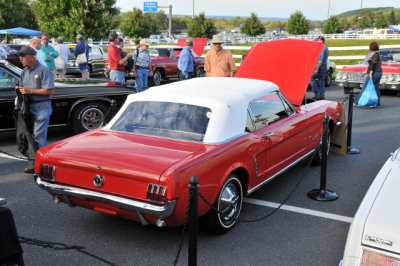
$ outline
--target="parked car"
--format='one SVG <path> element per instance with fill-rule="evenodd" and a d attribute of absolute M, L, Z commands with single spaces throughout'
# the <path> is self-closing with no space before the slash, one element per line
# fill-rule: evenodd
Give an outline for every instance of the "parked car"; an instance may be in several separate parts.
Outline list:
<path fill-rule="evenodd" d="M 6 45 L 2 45 L 6 51 L 8 56 L 7 57 L 7 61 L 20 68 L 23 69 L 23 66 L 21 61 L 20 60 L 19 56 L 15 55 L 19 52 L 20 48 L 24 45 L 20 44 L 4 44 Z"/>
<path fill-rule="evenodd" d="M 370 187 L 359 207 L 349 230 L 343 258 L 341 265 L 345 266 L 360 265 L 400 265 L 400 230 L 399 226 L 400 214 L 398 193 L 398 189 L 400 185 L 400 147 L 385 163 L 373 182 Z"/>
<path fill-rule="evenodd" d="M 149 53 L 151 57 L 151 68 L 153 71 L 153 76 L 148 78 L 152 86 L 157 86 L 161 84 L 162 80 L 167 80 L 171 78 L 178 78 L 178 68 L 177 68 L 179 56 L 185 44 L 184 42 L 178 40 L 178 45 L 168 45 L 152 46 L 148 48 Z M 194 38 L 194 46 L 192 50 L 192 55 L 195 62 L 194 71 L 194 77 L 203 77 L 205 73 L 204 70 L 204 59 L 201 55 L 204 49 L 205 44 L 207 39 L 201 38 Z M 133 73 L 125 69 L 125 75 L 126 79 L 134 78 Z M 106 69 L 110 68 L 109 67 L 108 61 L 106 61 Z M 133 53 L 138 52 L 135 49 Z M 199 53 L 199 55 L 195 53 Z"/>
<path fill-rule="evenodd" d="M 380 90 L 392 90 L 396 91 L 400 97 L 400 48 L 391 48 L 389 49 L 381 49 L 379 52 L 381 56 L 382 62 L 382 68 L 383 74 L 380 83 Z M 365 79 L 365 76 L 361 73 L 368 69 L 368 60 L 371 54 L 370 52 L 364 60 L 363 63 L 351 66 L 346 66 L 339 70 L 336 76 L 335 80 L 338 85 L 343 87 L 345 93 L 349 93 L 353 89 L 361 89 Z"/>
<path fill-rule="evenodd" d="M 77 133 L 97 128 L 105 125 L 106 121 L 106 115 L 111 105 L 111 101 L 115 99 L 118 109 L 122 106 L 128 94 L 134 93 L 135 89 L 129 86 L 109 82 L 105 80 L 99 80 L 91 79 L 87 80 L 77 79 L 58 80 L 55 84 L 55 95 L 53 96 L 52 103 L 53 112 L 50 121 L 50 126 L 59 125 L 68 125 Z M 20 79 L 21 70 L 3 59 L 0 63 L 0 131 L 7 131 L 15 129 L 14 121 L 12 113 L 14 107 L 15 89 L 16 82 Z"/>
<path fill-rule="evenodd" d="M 323 116 L 328 113 L 330 120 L 330 132 L 334 132 L 342 107 L 339 102 L 321 101 L 301 105 L 306 89 L 304 77 L 309 80 L 314 69 L 305 67 L 317 62 L 317 56 L 323 47 L 320 43 L 301 40 L 280 40 L 256 44 L 250 51 L 234 78 L 197 78 L 154 87 L 140 93 L 130 95 L 118 113 L 107 126 L 46 146 L 38 151 L 35 168 L 35 179 L 38 186 L 51 194 L 55 200 L 138 221 L 144 224 L 173 227 L 185 224 L 189 193 L 188 183 L 191 176 L 198 176 L 200 193 L 220 211 L 218 213 L 199 198 L 198 214 L 213 232 L 220 233 L 226 232 L 234 226 L 240 213 L 244 196 L 251 193 L 301 160 L 309 157 L 317 150 L 314 162 L 318 164 L 321 159 L 322 141 L 321 137 Z M 270 77 L 281 86 L 281 91 L 276 84 L 263 80 Z M 287 72 L 294 73 L 291 79 L 287 79 Z M 292 63 L 295 55 L 299 62 Z M 269 58 L 269 63 L 265 65 L 265 58 Z"/>
<path fill-rule="evenodd" d="M 88 44 L 89 48 L 88 72 L 91 74 L 94 73 L 103 73 L 105 69 L 105 62 L 108 58 L 107 53 L 105 53 L 101 47 L 93 44 Z M 80 73 L 74 52 L 76 44 L 66 44 L 69 48 L 70 52 L 70 54 L 67 66 L 67 74 L 80 74 Z"/>

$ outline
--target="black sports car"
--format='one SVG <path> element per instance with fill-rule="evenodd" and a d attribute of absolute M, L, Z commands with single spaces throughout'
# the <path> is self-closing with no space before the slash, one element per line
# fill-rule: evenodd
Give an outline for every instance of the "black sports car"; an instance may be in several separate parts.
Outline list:
<path fill-rule="evenodd" d="M 59 125 L 68 125 L 77 133 L 83 132 L 103 126 L 107 120 L 107 115 L 110 115 L 111 110 L 112 100 L 116 101 L 116 110 L 120 108 L 129 94 L 136 92 L 134 88 L 125 84 L 121 84 L 99 79 L 91 79 L 87 80 L 77 79 L 57 79 L 55 85 L 55 93 L 52 100 L 52 104 L 53 112 L 50 121 L 50 126 Z M 13 117 L 12 113 L 16 96 L 15 89 L 16 82 L 19 81 L 21 70 L 5 60 L 0 60 L 0 131 L 15 130 Z"/>

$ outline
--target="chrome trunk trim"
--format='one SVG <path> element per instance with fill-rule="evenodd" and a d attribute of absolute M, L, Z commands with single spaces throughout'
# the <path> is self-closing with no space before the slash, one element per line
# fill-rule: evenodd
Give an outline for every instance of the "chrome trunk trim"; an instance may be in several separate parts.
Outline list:
<path fill-rule="evenodd" d="M 65 198 L 72 197 L 83 199 L 87 199 L 96 200 L 102 202 L 108 203 L 127 210 L 134 211 L 139 213 L 147 214 L 158 217 L 169 217 L 173 213 L 176 204 L 176 200 L 167 201 L 165 205 L 160 206 L 139 201 L 125 198 L 102 193 L 89 190 L 62 185 L 46 182 L 41 180 L 38 175 L 35 175 L 35 181 L 38 186 L 43 189 L 50 193 L 54 193 L 59 195 L 63 195 Z"/>

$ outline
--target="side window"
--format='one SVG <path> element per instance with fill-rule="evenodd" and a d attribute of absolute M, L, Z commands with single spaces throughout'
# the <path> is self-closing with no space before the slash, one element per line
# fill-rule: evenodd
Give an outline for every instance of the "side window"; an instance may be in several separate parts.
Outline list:
<path fill-rule="evenodd" d="M 255 130 L 253 120 L 251 117 L 250 112 L 248 109 L 247 116 L 246 125 L 245 132 L 254 132 Z"/>
<path fill-rule="evenodd" d="M 13 74 L 8 70 L 2 67 L 0 67 L 0 88 L 15 88 L 17 80 L 18 82 L 19 80 L 19 78 Z"/>
<path fill-rule="evenodd" d="M 282 119 L 288 117 L 288 115 L 280 97 L 274 92 L 256 99 L 249 103 L 249 109 L 254 118 L 255 130 L 258 130 L 266 126 Z"/>
<path fill-rule="evenodd" d="M 101 55 L 101 52 L 99 48 L 92 48 L 92 50 L 93 54 L 97 55 Z"/>

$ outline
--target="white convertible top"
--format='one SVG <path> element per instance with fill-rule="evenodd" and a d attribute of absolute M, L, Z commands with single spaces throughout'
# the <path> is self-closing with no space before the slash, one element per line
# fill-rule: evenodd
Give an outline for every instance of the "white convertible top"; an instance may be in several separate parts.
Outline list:
<path fill-rule="evenodd" d="M 110 128 L 129 104 L 136 101 L 148 101 L 175 102 L 206 107 L 210 108 L 212 112 L 207 130 L 203 141 L 204 143 L 213 144 L 225 142 L 244 133 L 246 123 L 248 102 L 278 89 L 277 85 L 268 81 L 240 78 L 218 78 L 204 77 L 181 81 L 151 88 L 143 92 L 129 95 L 124 105 L 118 113 L 104 129 L 106 130 Z"/>

